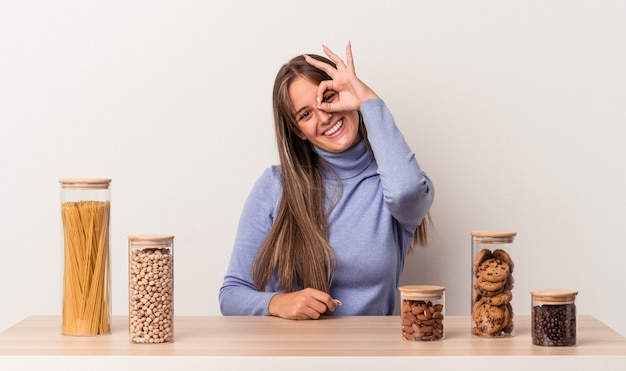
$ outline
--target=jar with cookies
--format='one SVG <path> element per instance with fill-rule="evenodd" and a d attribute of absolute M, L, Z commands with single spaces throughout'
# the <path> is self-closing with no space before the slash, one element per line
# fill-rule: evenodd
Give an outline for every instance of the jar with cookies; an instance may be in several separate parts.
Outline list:
<path fill-rule="evenodd" d="M 514 256 L 512 247 L 516 232 L 487 231 L 471 231 L 472 243 L 471 276 L 471 333 L 476 336 L 498 338 L 515 336 L 513 301 L 514 273 Z"/>
<path fill-rule="evenodd" d="M 174 336 L 174 309 L 173 242 L 174 236 L 168 235 L 138 235 L 128 237 L 129 253 L 129 324 L 130 342 L 148 344 L 173 342 Z"/>
<path fill-rule="evenodd" d="M 444 339 L 445 288 L 441 286 L 422 285 L 399 286 L 401 297 L 401 314 L 400 314 L 402 334 L 402 338 L 406 340 L 419 341 L 435 341 Z"/>

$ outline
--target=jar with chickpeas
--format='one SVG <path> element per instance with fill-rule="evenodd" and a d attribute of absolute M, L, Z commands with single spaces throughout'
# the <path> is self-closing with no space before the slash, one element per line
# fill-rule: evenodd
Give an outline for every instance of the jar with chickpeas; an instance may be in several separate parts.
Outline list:
<path fill-rule="evenodd" d="M 174 342 L 174 315 L 173 236 L 169 235 L 138 235 L 128 237 L 129 255 L 129 326 L 130 342 L 148 344 Z"/>
<path fill-rule="evenodd" d="M 435 341 L 444 339 L 444 318 L 445 290 L 444 286 L 424 285 L 399 286 L 401 297 L 401 314 L 400 314 L 402 334 L 402 338 L 406 340 L 417 341 Z"/>

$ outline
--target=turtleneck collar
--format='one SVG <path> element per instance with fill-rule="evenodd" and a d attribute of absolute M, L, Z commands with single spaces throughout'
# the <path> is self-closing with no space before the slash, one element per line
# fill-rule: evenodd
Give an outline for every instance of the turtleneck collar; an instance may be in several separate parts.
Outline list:
<path fill-rule="evenodd" d="M 343 152 L 337 153 L 328 152 L 316 147 L 314 147 L 317 152 L 337 173 L 342 181 L 356 176 L 362 173 L 373 161 L 373 156 L 368 152 L 366 144 L 364 140 L 362 140 L 353 147 Z"/>

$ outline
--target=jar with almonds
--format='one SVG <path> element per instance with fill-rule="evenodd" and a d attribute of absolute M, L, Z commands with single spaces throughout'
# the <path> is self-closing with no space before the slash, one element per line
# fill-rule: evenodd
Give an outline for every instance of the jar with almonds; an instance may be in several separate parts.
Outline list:
<path fill-rule="evenodd" d="M 514 274 L 514 255 L 512 250 L 513 242 L 516 232 L 480 231 L 472 231 L 471 288 L 471 331 L 473 335 L 485 337 L 510 337 L 515 335 L 513 300 Z"/>
<path fill-rule="evenodd" d="M 445 288 L 441 286 L 419 285 L 399 286 L 401 297 L 401 316 L 400 314 L 402 333 L 402 338 L 406 340 L 419 341 L 434 341 L 444 339 L 444 320 Z"/>

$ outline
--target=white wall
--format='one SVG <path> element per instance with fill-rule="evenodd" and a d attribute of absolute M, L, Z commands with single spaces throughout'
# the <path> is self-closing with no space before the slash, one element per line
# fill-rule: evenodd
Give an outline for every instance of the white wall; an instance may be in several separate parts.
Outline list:
<path fill-rule="evenodd" d="M 470 231 L 480 229 L 516 230 L 516 313 L 529 314 L 529 290 L 546 286 L 579 289 L 578 314 L 592 314 L 625 336 L 623 284 L 626 280 L 624 237 L 626 108 L 626 3 L 619 1 L 404 1 L 168 1 L 0 1 L 0 234 L 3 242 L 0 275 L 0 331 L 31 314 L 60 314 L 62 257 L 58 177 L 112 177 L 113 313 L 127 313 L 127 235 L 142 233 L 170 233 L 175 235 L 175 306 L 178 315 L 219 315 L 217 293 L 230 256 L 240 209 L 252 185 L 264 168 L 276 162 L 270 101 L 273 78 L 281 64 L 296 54 L 320 52 L 322 42 L 339 52 L 351 40 L 358 74 L 385 99 L 421 164 L 436 183 L 436 200 L 432 210 L 437 230 L 431 246 L 410 256 L 402 283 L 428 283 L 445 285 L 448 315 L 469 314 Z"/>

